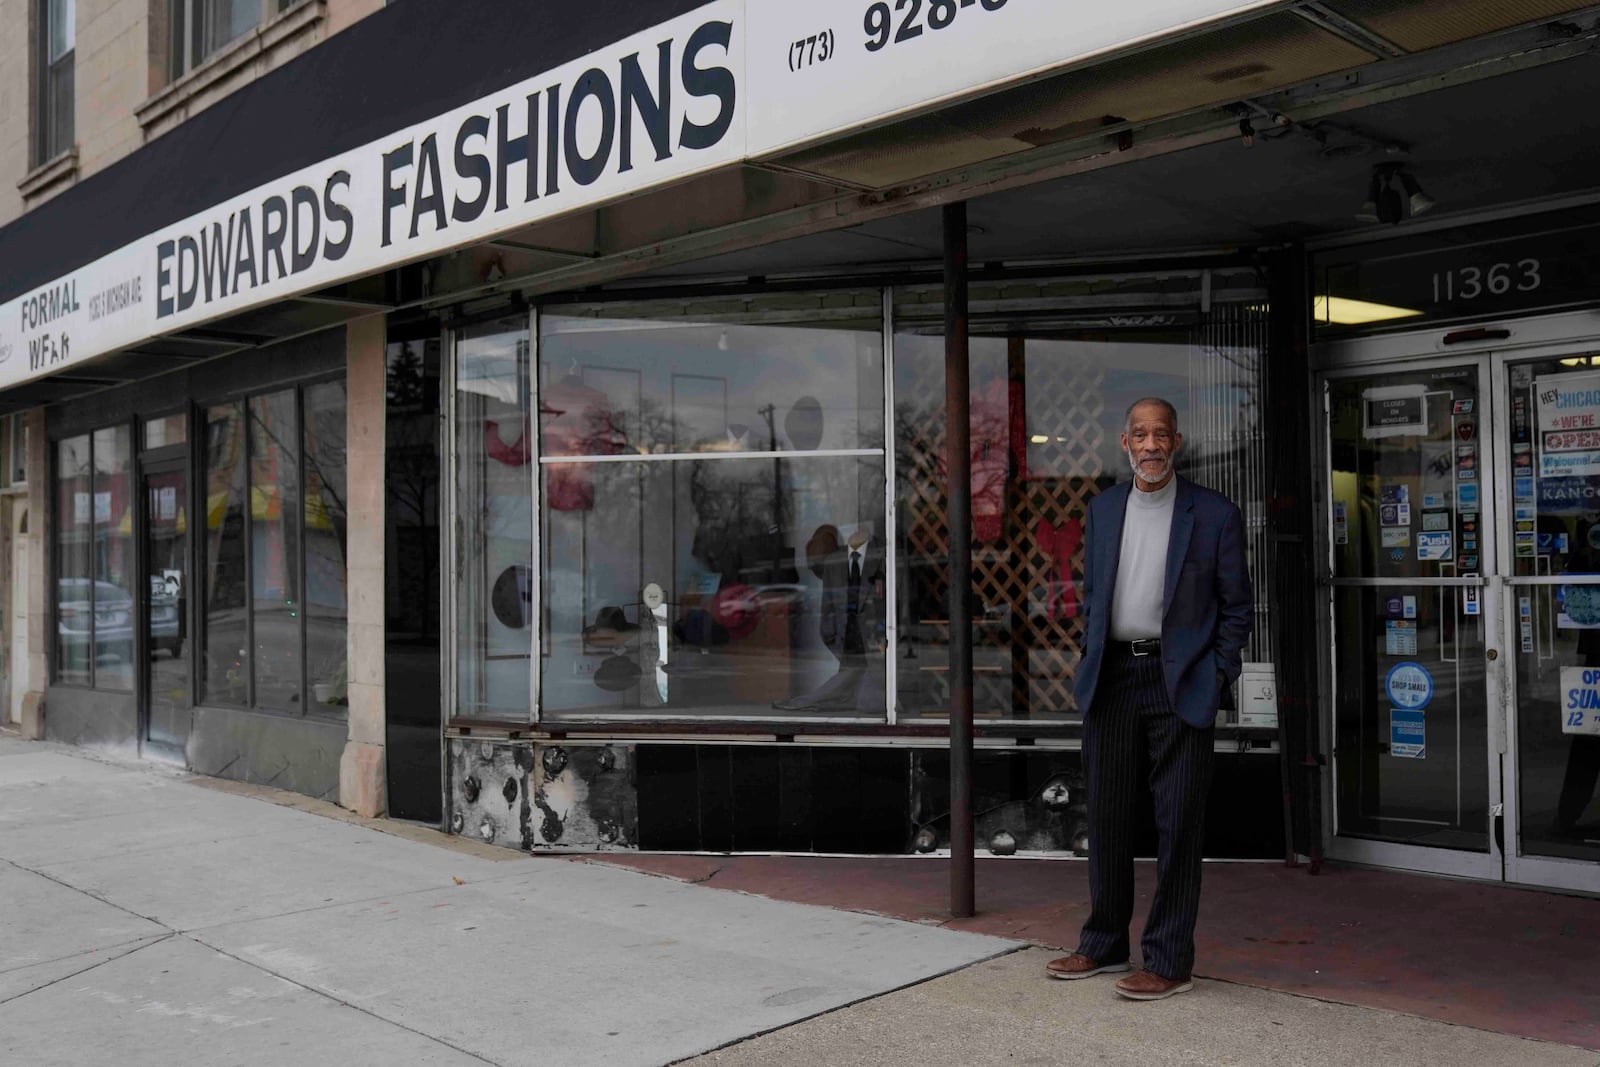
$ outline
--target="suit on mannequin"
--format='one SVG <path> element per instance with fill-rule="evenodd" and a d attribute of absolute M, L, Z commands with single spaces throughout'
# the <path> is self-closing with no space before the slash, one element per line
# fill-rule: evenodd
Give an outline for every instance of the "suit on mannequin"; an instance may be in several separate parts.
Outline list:
<path fill-rule="evenodd" d="M 839 547 L 822 558 L 814 569 L 822 580 L 819 628 L 822 641 L 839 661 L 837 673 L 813 692 L 773 703 L 779 710 L 857 710 L 877 713 L 883 711 L 884 673 L 882 638 L 885 581 L 883 545 L 859 528 Z"/>

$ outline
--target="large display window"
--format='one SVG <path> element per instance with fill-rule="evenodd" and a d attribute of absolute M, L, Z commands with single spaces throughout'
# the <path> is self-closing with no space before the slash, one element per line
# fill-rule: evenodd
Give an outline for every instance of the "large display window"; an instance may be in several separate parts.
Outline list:
<path fill-rule="evenodd" d="M 1263 398 L 1266 309 L 1249 294 L 1250 277 L 1232 278 L 1243 291 L 1202 311 L 1199 273 L 1165 278 L 1154 293 L 1149 279 L 981 283 L 971 287 L 970 404 L 974 683 L 974 715 L 982 721 L 1081 721 L 1072 690 L 1085 625 L 1081 613 L 1084 517 L 1091 497 L 1130 475 L 1119 439 L 1127 407 L 1144 396 L 1162 396 L 1176 407 L 1184 443 L 1176 464 L 1179 474 L 1225 493 L 1246 514 L 1252 575 L 1262 609 L 1246 659 L 1270 660 L 1265 604 Z M 949 717 L 949 532 L 942 288 L 932 285 L 895 292 L 895 435 L 898 560 L 897 712 L 901 718 L 942 719 Z M 1231 279 L 1211 277 L 1219 292 Z"/>
<path fill-rule="evenodd" d="M 884 373 L 881 294 L 873 290 L 692 304 L 551 308 L 540 317 L 539 390 L 542 605 L 540 663 L 541 708 L 545 719 L 615 717 L 847 718 L 883 722 L 889 588 L 885 530 Z"/>
<path fill-rule="evenodd" d="M 455 537 L 454 605 L 456 717 L 527 721 L 530 716 L 533 581 L 532 564 L 532 462 L 535 454 L 530 439 L 529 324 L 526 316 L 470 328 L 457 335 L 454 356 Z"/>
<path fill-rule="evenodd" d="M 131 528 L 131 432 L 121 424 L 59 441 L 55 445 L 56 510 L 55 523 L 56 592 L 55 683 L 127 692 L 133 685 L 134 556 Z"/>
<path fill-rule="evenodd" d="M 453 339 L 455 542 L 449 553 L 454 600 L 455 718 L 553 722 L 808 721 L 886 725 L 948 716 L 949 560 L 941 287 L 917 287 L 546 304 L 536 314 L 465 329 Z M 1235 500 L 1245 514 L 1254 582 L 1265 592 L 1263 394 L 1267 311 L 1257 274 L 1243 269 L 1107 279 L 986 282 L 972 286 L 972 480 L 976 714 L 989 722 L 1064 724 L 1080 718 L 1071 694 L 1081 638 L 1082 519 L 1089 499 L 1129 474 L 1117 440 L 1126 407 L 1139 396 L 1162 395 L 1176 405 L 1185 439 L 1179 471 Z M 1271 662 L 1265 595 L 1247 660 Z"/>
<path fill-rule="evenodd" d="M 346 385 L 335 379 L 212 405 L 203 409 L 204 451 L 202 459 L 206 526 L 203 540 L 200 686 L 202 702 L 302 714 L 311 711 L 337 713 L 348 703 L 346 471 L 345 457 Z"/>

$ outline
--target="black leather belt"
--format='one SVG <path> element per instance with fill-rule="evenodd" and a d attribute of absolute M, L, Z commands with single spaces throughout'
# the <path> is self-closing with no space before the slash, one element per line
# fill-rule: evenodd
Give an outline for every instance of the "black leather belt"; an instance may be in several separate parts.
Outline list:
<path fill-rule="evenodd" d="M 1160 640 L 1155 638 L 1149 638 L 1125 642 L 1119 641 L 1114 641 L 1110 643 L 1114 650 L 1124 654 L 1139 657 L 1160 654 Z"/>

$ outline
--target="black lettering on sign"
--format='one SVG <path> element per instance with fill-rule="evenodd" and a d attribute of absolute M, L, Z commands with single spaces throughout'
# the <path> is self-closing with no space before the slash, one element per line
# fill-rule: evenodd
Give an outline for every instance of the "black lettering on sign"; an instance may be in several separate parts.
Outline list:
<path fill-rule="evenodd" d="M 564 145 L 568 172 L 581 187 L 593 184 L 603 173 L 613 147 L 616 123 L 616 108 L 613 85 L 605 73 L 597 68 L 591 68 L 578 79 L 566 109 Z M 584 156 L 578 142 L 578 123 L 584 104 L 592 97 L 600 106 L 601 128 L 599 141 L 591 155 Z"/>
<path fill-rule="evenodd" d="M 283 197 L 274 195 L 266 198 L 262 204 L 261 283 L 266 284 L 272 281 L 271 265 L 276 263 L 279 278 L 288 277 L 283 249 L 288 232 L 288 209 Z"/>
<path fill-rule="evenodd" d="M 526 125 L 524 133 L 516 137 L 510 137 L 510 105 L 501 105 L 496 112 L 496 192 L 495 211 L 504 211 L 508 205 L 507 194 L 510 165 L 520 163 L 525 165 L 524 182 L 525 191 L 524 203 L 537 199 L 537 131 L 539 92 L 535 91 L 526 98 Z"/>
<path fill-rule="evenodd" d="M 177 247 L 177 311 L 182 312 L 192 306 L 197 296 L 199 281 L 199 248 L 194 236 L 183 235 L 178 238 Z"/>
<path fill-rule="evenodd" d="M 316 259 L 321 236 L 321 217 L 318 198 L 312 187 L 301 185 L 295 187 L 291 192 L 291 273 L 298 274 L 312 266 Z"/>
<path fill-rule="evenodd" d="M 408 142 L 383 154 L 383 207 L 381 231 L 381 247 L 389 247 L 392 243 L 392 211 L 406 203 L 406 190 L 404 182 L 396 186 L 393 179 L 397 171 L 411 166 L 413 155 L 413 142 Z"/>
<path fill-rule="evenodd" d="M 409 237 L 414 239 L 418 236 L 423 212 L 434 215 L 433 230 L 441 230 L 447 226 L 437 149 L 436 135 L 430 134 L 422 141 L 418 155 L 418 176 L 412 207 L 412 216 Z"/>
<path fill-rule="evenodd" d="M 655 161 L 660 162 L 669 158 L 671 153 L 670 119 L 671 113 L 671 41 L 663 41 L 658 46 L 656 92 L 652 93 L 640 66 L 638 52 L 622 59 L 621 82 L 622 112 L 618 172 L 627 172 L 633 168 L 632 151 L 632 135 L 636 107 L 655 150 Z"/>
<path fill-rule="evenodd" d="M 243 277 L 248 273 L 252 290 L 259 282 L 255 249 L 252 217 L 250 208 L 246 206 L 239 211 L 238 244 L 235 255 L 234 274 L 234 292 L 237 293 L 241 287 Z"/>
<path fill-rule="evenodd" d="M 348 190 L 352 178 L 348 171 L 339 170 L 328 178 L 323 192 L 323 211 L 327 224 L 327 236 L 324 241 L 323 256 L 327 261 L 337 261 L 347 253 L 353 238 L 353 216 L 348 206 L 333 197 L 336 186 Z M 332 230 L 335 223 L 343 228 L 343 234 L 337 242 L 332 239 Z"/>
<path fill-rule="evenodd" d="M 221 222 L 213 222 L 209 229 L 202 227 L 199 234 L 202 281 L 205 301 L 212 301 L 214 291 L 217 298 L 226 297 L 229 293 L 229 282 L 232 272 L 229 257 L 234 238 L 235 215 L 229 215 L 225 232 Z"/>
<path fill-rule="evenodd" d="M 482 152 L 468 151 L 468 141 L 475 138 L 487 142 L 489 120 L 485 115 L 471 115 L 458 128 L 455 142 L 454 163 L 456 174 L 460 177 L 477 183 L 477 194 L 470 199 L 464 199 L 458 191 L 451 210 L 451 219 L 458 222 L 471 222 L 480 216 L 488 202 L 493 171 L 488 156 Z"/>
<path fill-rule="evenodd" d="M 682 59 L 681 81 L 687 94 L 694 97 L 715 97 L 721 102 L 717 116 L 707 124 L 694 123 L 686 114 L 680 130 L 679 146 L 693 150 L 707 149 L 720 142 L 732 124 L 736 99 L 736 83 L 731 70 L 724 66 L 700 67 L 697 62 L 700 52 L 711 46 L 721 47 L 726 52 L 731 41 L 732 25 L 726 22 L 708 22 L 696 29 L 687 42 Z"/>

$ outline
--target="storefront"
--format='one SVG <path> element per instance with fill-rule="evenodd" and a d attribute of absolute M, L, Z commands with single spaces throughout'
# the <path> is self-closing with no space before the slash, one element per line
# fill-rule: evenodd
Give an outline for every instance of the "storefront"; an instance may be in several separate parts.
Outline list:
<path fill-rule="evenodd" d="M 1239 503 L 1258 606 L 1244 676 L 1218 727 L 1209 856 L 1344 860 L 1600 891 L 1589 639 L 1600 427 L 1600 337 L 1586 244 L 1599 198 L 1583 132 L 1563 128 L 1561 104 L 1591 92 L 1595 12 L 1474 5 L 1469 26 L 1438 5 L 1156 4 L 1096 26 L 998 1 L 895 15 L 885 4 L 818 4 L 804 30 L 775 4 L 674 4 L 659 25 L 581 26 L 532 48 L 496 85 L 397 121 L 345 112 L 377 97 L 346 80 L 363 48 L 411 58 L 423 5 L 394 5 L 295 62 L 354 133 L 198 212 L 171 210 L 74 273 L 42 275 L 0 313 L 23 323 L 0 406 L 46 405 L 47 487 L 29 487 L 49 516 L 49 736 L 106 744 L 432 822 L 508 847 L 927 853 L 951 844 L 951 698 L 970 684 L 978 745 L 970 783 L 980 850 L 1082 853 L 1081 709 L 1074 705 L 1085 504 L 1126 473 L 1117 438 L 1129 402 L 1154 393 L 1175 404 L 1186 440 L 1178 470 Z M 952 539 L 946 324 L 968 339 L 969 529 Z M 241 135 L 199 117 L 149 149 Z M 963 301 L 939 257 L 958 242 L 972 248 Z M 952 574 L 971 573 L 971 619 L 952 620 Z M 960 201 L 972 214 L 957 233 L 940 210 Z M 971 632 L 970 679 L 951 637 Z"/>
<path fill-rule="evenodd" d="M 799 841 L 832 851 L 932 849 L 948 842 L 946 751 L 951 689 L 942 286 L 911 281 L 895 286 L 685 294 L 667 299 L 543 301 L 534 314 L 464 329 L 452 338 L 454 542 L 454 710 L 446 729 L 456 830 L 543 846 L 775 850 Z M 1183 472 L 1236 498 L 1250 515 L 1250 555 L 1257 585 L 1268 586 L 1264 514 L 1266 294 L 1255 268 L 1217 264 L 1114 277 L 1016 277 L 971 288 L 974 712 L 985 740 L 982 839 L 997 849 L 1081 850 L 1080 714 L 1070 692 L 1081 632 L 1079 551 L 1085 503 L 1125 469 L 1116 439 L 1129 403 L 1152 392 L 1173 398 L 1188 435 Z M 1219 853 L 1282 854 L 1275 709 L 1258 702 L 1228 716 L 1220 743 L 1239 805 L 1215 834 Z M 1272 623 L 1264 597 L 1250 654 L 1253 678 L 1270 678 Z M 531 795 L 516 788 L 521 766 L 534 767 Z"/>

